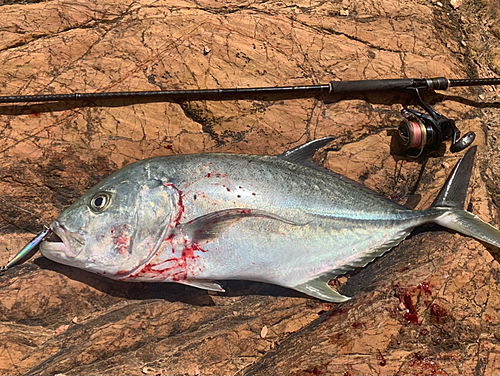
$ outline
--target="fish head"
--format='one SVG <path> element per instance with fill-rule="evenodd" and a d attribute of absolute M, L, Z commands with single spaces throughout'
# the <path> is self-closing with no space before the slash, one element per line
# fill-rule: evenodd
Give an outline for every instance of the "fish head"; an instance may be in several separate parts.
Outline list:
<path fill-rule="evenodd" d="M 122 169 L 96 185 L 62 213 L 50 226 L 53 234 L 40 244 L 41 253 L 52 261 L 79 268 L 115 279 L 121 279 L 131 274 L 151 259 L 167 234 L 172 230 L 179 215 L 180 192 L 170 184 L 148 177 L 143 166 L 139 165 L 134 168 Z"/>

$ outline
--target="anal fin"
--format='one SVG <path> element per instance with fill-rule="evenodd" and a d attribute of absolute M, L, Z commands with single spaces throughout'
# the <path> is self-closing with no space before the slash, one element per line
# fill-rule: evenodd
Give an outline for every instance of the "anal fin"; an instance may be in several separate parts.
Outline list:
<path fill-rule="evenodd" d="M 325 278 L 325 276 L 320 276 L 299 285 L 292 287 L 296 290 L 319 299 L 331 302 L 345 302 L 351 298 L 344 296 L 330 288 L 328 284 L 329 278 Z"/>
<path fill-rule="evenodd" d="M 176 282 L 190 286 L 191 286 L 206 290 L 220 292 L 225 292 L 224 288 L 218 283 L 214 281 L 210 280 L 205 280 L 199 279 L 201 280 L 182 280 L 176 281 Z"/>

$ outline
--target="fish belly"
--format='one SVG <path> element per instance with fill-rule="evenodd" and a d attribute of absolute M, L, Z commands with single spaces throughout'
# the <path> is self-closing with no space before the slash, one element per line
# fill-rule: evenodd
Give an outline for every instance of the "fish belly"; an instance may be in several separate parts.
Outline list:
<path fill-rule="evenodd" d="M 186 274 L 188 279 L 221 280 L 248 280 L 266 282 L 288 287 L 293 287 L 319 275 L 328 275 L 331 279 L 356 267 L 362 267 L 394 246 L 407 236 L 415 224 L 399 221 L 358 221 L 337 219 L 333 220 L 318 220 L 302 225 L 293 225 L 270 219 L 256 218 L 244 218 L 220 233 L 218 237 L 190 247 L 194 251 L 192 261 L 196 260 L 197 268 Z"/>

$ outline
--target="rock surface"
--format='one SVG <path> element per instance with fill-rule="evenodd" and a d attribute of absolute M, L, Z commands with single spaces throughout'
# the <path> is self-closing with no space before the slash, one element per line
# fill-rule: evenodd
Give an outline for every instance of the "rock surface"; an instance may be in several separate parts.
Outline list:
<path fill-rule="evenodd" d="M 215 294 L 175 284 L 118 283 L 38 257 L 0 276 L 0 374 L 232 375 L 413 374 L 500 374 L 499 250 L 439 228 L 424 228 L 368 267 L 336 281 L 341 291 L 355 297 L 342 305 L 327 304 L 276 286 L 244 282 L 226 282 L 227 294 Z M 0 1 L 0 95 L 321 84 L 336 80 L 412 77 L 496 77 L 500 72 L 498 3 L 494 0 L 464 0 L 459 6 L 412 0 L 335 2 L 124 0 L 30 1 Z M 358 181 L 402 204 L 425 209 L 433 200 L 458 158 L 450 153 L 423 161 L 404 160 L 390 154 L 390 132 L 398 123 L 400 108 L 411 103 L 405 94 L 359 95 L 347 98 L 269 98 L 249 100 L 162 102 L 111 100 L 101 102 L 0 105 L 0 264 L 5 263 L 36 233 L 96 182 L 124 165 L 145 157 L 196 152 L 228 152 L 277 154 L 311 139 L 335 135 L 336 143 L 318 157 L 325 166 Z M 475 130 L 480 152 L 471 188 L 468 209 L 498 227 L 500 159 L 500 99 L 496 88 L 484 87 L 424 95 L 439 111 L 456 120 L 461 131 Z"/>

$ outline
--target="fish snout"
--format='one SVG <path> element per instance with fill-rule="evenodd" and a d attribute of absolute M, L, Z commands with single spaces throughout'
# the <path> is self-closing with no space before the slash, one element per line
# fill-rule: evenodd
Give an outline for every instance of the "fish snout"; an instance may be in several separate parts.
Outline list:
<path fill-rule="evenodd" d="M 77 232 L 73 232 L 67 229 L 59 220 L 55 220 L 50 226 L 51 234 L 41 243 L 40 248 L 43 253 L 54 253 L 67 258 L 76 258 L 85 245 L 85 239 L 83 235 Z"/>

